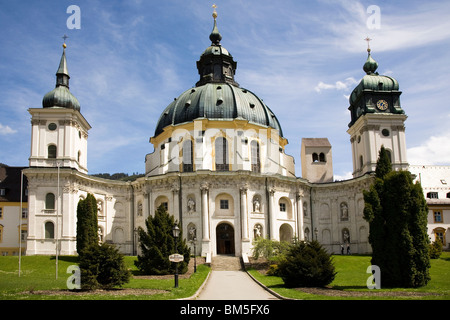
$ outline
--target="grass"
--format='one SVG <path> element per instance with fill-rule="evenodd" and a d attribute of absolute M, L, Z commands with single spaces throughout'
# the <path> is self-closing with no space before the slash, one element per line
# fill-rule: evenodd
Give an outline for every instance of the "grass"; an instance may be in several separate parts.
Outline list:
<path fill-rule="evenodd" d="M 347 300 L 351 299 L 360 300 L 375 300 L 373 299 L 388 300 L 418 299 L 423 300 L 450 300 L 450 252 L 443 252 L 440 259 L 432 259 L 430 271 L 431 279 L 426 286 L 414 289 L 393 288 L 385 289 L 384 288 L 371 290 L 367 288 L 366 282 L 370 274 L 366 273 L 367 267 L 371 265 L 370 261 L 372 257 L 368 256 L 351 255 L 349 256 L 334 255 L 333 259 L 337 274 L 334 280 L 330 285 L 330 292 L 334 292 L 333 296 L 328 295 L 307 293 L 308 290 L 294 289 L 285 288 L 282 279 L 279 277 L 263 275 L 255 269 L 249 271 L 257 280 L 276 292 L 285 297 L 294 299 L 315 300 Z M 381 272 L 381 287 L 383 282 Z"/>
<path fill-rule="evenodd" d="M 198 265 L 196 273 L 192 274 L 190 278 L 184 279 L 179 278 L 179 287 L 174 289 L 174 279 L 144 279 L 132 278 L 129 283 L 124 285 L 122 289 L 150 289 L 163 290 L 166 292 L 157 294 L 147 295 L 137 294 L 113 295 L 106 292 L 93 295 L 68 295 L 60 294 L 56 295 L 44 294 L 34 294 L 38 291 L 63 290 L 67 289 L 66 281 L 71 274 L 66 273 L 68 267 L 77 263 L 77 257 L 71 256 L 60 256 L 58 260 L 58 279 L 56 279 L 56 261 L 54 256 L 24 256 L 21 260 L 21 277 L 18 276 L 18 256 L 0 256 L 0 300 L 72 300 L 76 299 L 103 300 L 115 299 L 126 300 L 164 300 L 185 298 L 193 295 L 205 280 L 210 270 L 209 266 L 203 265 Z M 132 273 L 136 273 L 137 269 L 134 264 L 136 257 L 125 256 L 125 262 Z M 121 290 L 126 293 L 129 290 Z"/>

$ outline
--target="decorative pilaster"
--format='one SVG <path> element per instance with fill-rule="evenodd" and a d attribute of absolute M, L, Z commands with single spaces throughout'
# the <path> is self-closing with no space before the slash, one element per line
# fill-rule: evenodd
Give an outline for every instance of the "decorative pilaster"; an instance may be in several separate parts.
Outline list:
<path fill-rule="evenodd" d="M 240 202 L 241 209 L 241 213 L 242 233 L 242 240 L 245 241 L 249 241 L 248 226 L 248 220 L 247 199 L 247 192 L 248 188 L 246 185 L 240 188 L 241 198 L 241 204 Z"/>
<path fill-rule="evenodd" d="M 304 194 L 303 190 L 299 190 L 297 193 L 296 197 L 297 203 L 297 213 L 298 233 L 298 237 L 300 241 L 304 241 L 304 225 L 303 220 L 304 216 L 303 207 L 303 200 Z"/>

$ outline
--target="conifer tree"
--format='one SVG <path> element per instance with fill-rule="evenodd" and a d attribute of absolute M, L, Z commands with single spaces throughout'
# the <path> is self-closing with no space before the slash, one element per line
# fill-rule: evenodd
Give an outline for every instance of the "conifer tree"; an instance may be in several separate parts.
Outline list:
<path fill-rule="evenodd" d="M 97 207 L 97 203 L 95 198 L 92 194 L 88 193 L 86 199 L 79 201 L 77 208 L 77 251 L 80 256 L 84 249 L 93 244 L 98 244 L 98 228 Z"/>
<path fill-rule="evenodd" d="M 187 271 L 190 257 L 190 250 L 186 244 L 186 240 L 183 238 L 181 230 L 177 242 L 177 248 L 175 248 L 175 239 L 172 231 L 175 224 L 174 217 L 168 214 L 164 205 L 160 205 L 156 211 L 154 217 L 150 216 L 145 221 L 147 232 L 139 226 L 138 230 L 141 252 L 135 264 L 142 273 L 157 275 L 171 274 L 175 272 L 175 264 L 168 259 L 171 254 L 178 253 L 184 256 L 184 261 L 178 263 L 178 272 L 182 274 Z"/>
<path fill-rule="evenodd" d="M 419 183 L 414 184 L 410 171 L 392 171 L 390 161 L 386 151 L 383 147 L 379 154 L 375 180 L 369 191 L 364 191 L 365 206 L 364 211 L 364 217 L 369 223 L 370 230 L 369 241 L 372 247 L 372 264 L 380 267 L 382 285 L 390 287 L 417 287 L 426 285 L 430 278 L 429 273 L 429 241 L 427 233 L 427 217 L 428 211 L 421 187 Z"/>

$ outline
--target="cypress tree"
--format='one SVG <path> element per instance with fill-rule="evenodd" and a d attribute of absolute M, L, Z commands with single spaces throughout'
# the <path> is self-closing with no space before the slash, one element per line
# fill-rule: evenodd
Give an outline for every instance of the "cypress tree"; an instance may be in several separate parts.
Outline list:
<path fill-rule="evenodd" d="M 177 248 L 175 248 L 175 240 L 172 230 L 175 224 L 174 217 L 168 214 L 164 206 L 160 205 L 156 211 L 154 217 L 149 216 L 145 222 L 147 232 L 139 226 L 138 230 L 141 252 L 135 264 L 142 273 L 147 274 L 158 275 L 171 274 L 175 272 L 175 264 L 168 259 L 170 254 L 178 253 L 184 256 L 184 261 L 178 263 L 178 272 L 182 274 L 187 271 L 190 257 L 190 249 L 187 247 L 186 242 L 182 235 L 182 230 L 177 240 Z"/>
<path fill-rule="evenodd" d="M 84 200 L 80 200 L 77 206 L 77 251 L 80 256 L 83 253 L 84 249 L 91 245 L 98 244 L 98 228 L 97 207 L 97 203 L 95 198 L 90 192 Z"/>
<path fill-rule="evenodd" d="M 427 207 L 420 184 L 414 184 L 410 172 L 406 171 L 393 172 L 386 151 L 382 146 L 377 164 L 376 176 L 374 182 L 368 191 L 364 191 L 365 206 L 364 211 L 364 217 L 369 223 L 370 230 L 369 241 L 372 247 L 372 264 L 380 266 L 381 274 L 381 280 L 384 285 L 390 287 L 417 287 L 426 285 L 430 278 L 429 273 L 429 242 L 427 232 Z"/>

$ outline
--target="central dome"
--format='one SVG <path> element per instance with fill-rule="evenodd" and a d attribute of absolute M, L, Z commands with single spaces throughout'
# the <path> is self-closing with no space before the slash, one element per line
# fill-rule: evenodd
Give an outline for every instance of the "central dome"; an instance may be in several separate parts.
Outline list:
<path fill-rule="evenodd" d="M 281 137 L 283 136 L 281 127 L 274 113 L 255 94 L 248 90 L 226 83 L 208 83 L 201 86 L 187 90 L 176 99 L 165 109 L 158 122 L 155 132 L 155 136 L 160 135 L 165 127 L 194 121 L 195 119 L 226 120 L 242 119 L 259 125 L 276 129 Z"/>
<path fill-rule="evenodd" d="M 162 133 L 164 128 L 190 122 L 199 119 L 205 119 L 231 121 L 235 119 L 246 120 L 252 123 L 277 130 L 280 137 L 283 137 L 282 130 L 277 118 L 265 103 L 252 92 L 239 86 L 234 77 L 237 64 L 228 50 L 221 46 L 220 41 L 222 37 L 218 30 L 216 20 L 217 15 L 214 16 L 214 27 L 210 36 L 211 44 L 203 53 L 197 63 L 197 68 L 201 79 L 196 83 L 196 87 L 187 90 L 166 107 L 159 119 L 155 131 L 155 137 Z"/>

